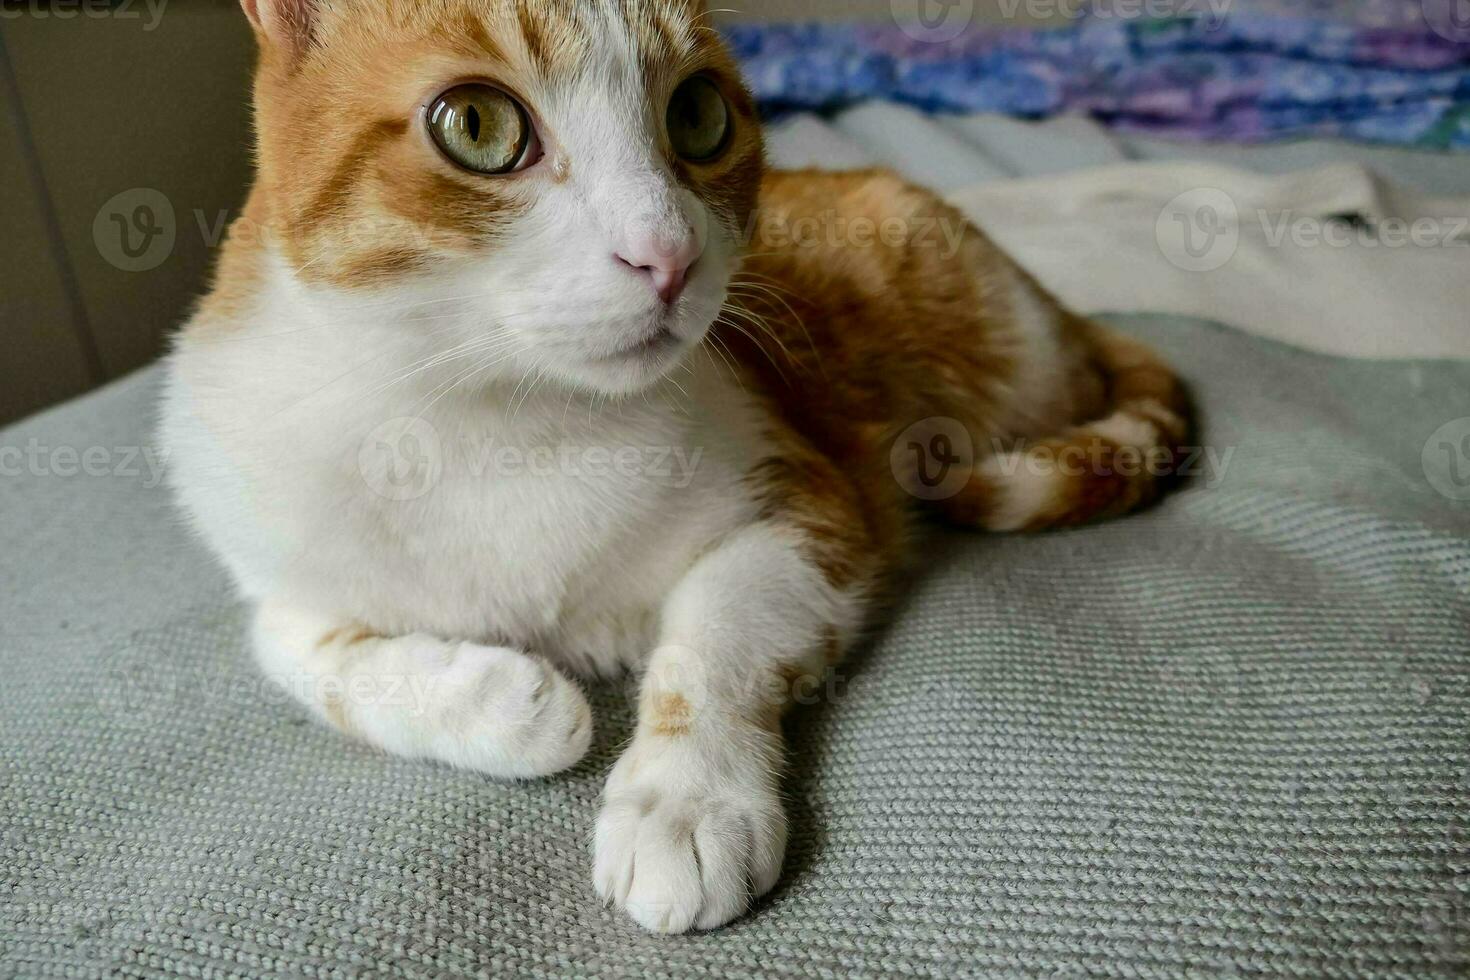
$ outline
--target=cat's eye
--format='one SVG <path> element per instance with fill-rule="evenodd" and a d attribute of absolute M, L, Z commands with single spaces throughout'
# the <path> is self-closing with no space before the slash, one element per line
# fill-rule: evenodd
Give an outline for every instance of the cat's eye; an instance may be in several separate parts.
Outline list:
<path fill-rule="evenodd" d="M 473 83 L 458 86 L 439 96 L 430 107 L 427 118 L 429 131 L 435 143 L 450 160 L 471 171 L 489 175 L 510 173 L 534 163 L 537 157 L 537 137 L 527 114 L 520 104 L 504 92 L 489 85 Z"/>
<path fill-rule="evenodd" d="M 724 149 L 731 130 L 729 107 L 719 89 L 711 79 L 696 74 L 682 83 L 673 94 L 666 113 L 666 126 L 673 149 L 682 158 L 697 162 L 711 160 Z"/>

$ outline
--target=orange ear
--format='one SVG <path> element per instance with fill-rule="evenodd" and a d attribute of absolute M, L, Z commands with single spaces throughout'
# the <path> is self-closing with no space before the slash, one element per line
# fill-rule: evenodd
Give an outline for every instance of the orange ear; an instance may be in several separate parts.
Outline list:
<path fill-rule="evenodd" d="M 302 53 L 311 42 L 316 25 L 316 0 L 241 0 L 245 14 L 264 42 L 281 49 L 293 58 Z"/>

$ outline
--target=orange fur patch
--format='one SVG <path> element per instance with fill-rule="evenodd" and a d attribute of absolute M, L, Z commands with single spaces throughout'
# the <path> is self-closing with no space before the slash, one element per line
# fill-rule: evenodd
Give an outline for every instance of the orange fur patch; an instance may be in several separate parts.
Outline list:
<path fill-rule="evenodd" d="M 921 420 L 940 417 L 964 429 L 974 445 L 969 467 L 999 446 L 1032 444 L 1055 453 L 1081 452 L 1079 475 L 1050 478 L 1025 527 L 1067 524 L 1123 512 L 1151 498 L 1157 480 L 1148 472 L 1132 476 L 1117 464 L 1147 447 L 1120 447 L 1084 427 L 1114 406 L 1153 424 L 1173 447 L 1187 431 L 1187 410 L 1177 378 L 1147 348 L 1064 310 L 948 204 L 884 171 L 773 173 L 764 181 L 747 262 L 732 284 L 735 308 L 717 330 L 715 345 L 736 355 L 742 372 L 770 404 L 781 450 L 751 473 L 769 514 L 785 513 L 809 536 L 812 553 L 834 584 L 852 580 L 864 554 L 876 553 L 878 570 L 894 569 L 906 540 L 904 516 L 915 501 L 903 492 L 890 450 L 897 435 Z M 1039 312 L 1053 320 L 1062 381 L 1034 404 L 1017 404 L 1018 378 L 1030 353 L 1018 337 L 1016 317 Z M 989 527 L 1007 490 L 977 476 L 937 508 L 962 523 Z M 1015 309 L 1018 289 L 1033 299 L 1036 311 Z"/>
<path fill-rule="evenodd" d="M 665 692 L 656 696 L 649 719 L 654 733 L 665 737 L 679 737 L 689 734 L 692 726 L 693 710 L 687 698 L 676 692 Z"/>
<path fill-rule="evenodd" d="M 334 646 L 351 647 L 373 639 L 382 639 L 380 635 L 359 624 L 348 624 L 328 631 L 317 641 L 317 648 L 323 648 Z"/>

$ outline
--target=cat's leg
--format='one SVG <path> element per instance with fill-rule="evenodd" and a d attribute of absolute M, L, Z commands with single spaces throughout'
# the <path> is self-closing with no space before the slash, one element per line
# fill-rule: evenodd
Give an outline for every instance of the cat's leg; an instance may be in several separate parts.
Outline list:
<path fill-rule="evenodd" d="M 796 510 L 745 528 L 703 557 L 672 592 L 664 608 L 660 646 L 653 652 L 641 687 L 638 726 L 630 744 L 608 777 L 595 836 L 594 885 L 603 900 L 621 907 L 646 928 L 664 933 L 719 926 L 741 914 L 752 900 L 777 883 L 788 831 L 778 789 L 782 757 L 780 714 L 793 700 L 814 700 L 825 667 L 836 660 L 860 625 L 881 557 L 862 517 L 845 502 L 796 495 L 789 498 Z"/>
<path fill-rule="evenodd" d="M 535 777 L 562 770 L 580 760 L 590 742 L 591 711 L 579 687 L 545 662 L 511 649 L 448 641 L 421 634 L 383 637 L 353 622 L 309 612 L 285 600 L 266 600 L 256 612 L 253 640 L 257 658 L 266 675 L 328 723 L 393 754 L 431 759 L 505 778 Z"/>

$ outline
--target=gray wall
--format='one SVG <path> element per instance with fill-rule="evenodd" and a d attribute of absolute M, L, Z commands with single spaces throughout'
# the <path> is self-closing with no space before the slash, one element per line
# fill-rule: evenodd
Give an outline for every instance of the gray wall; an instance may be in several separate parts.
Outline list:
<path fill-rule="evenodd" d="M 239 205 L 249 176 L 247 87 L 254 41 L 235 0 L 173 0 L 156 20 L 135 0 L 136 19 L 104 18 L 55 16 L 67 7 L 8 12 L 0 24 L 0 213 L 5 216 L 0 298 L 0 423 L 83 391 L 156 358 L 168 333 L 206 283 L 212 248 L 194 218 L 196 209 L 208 220 Z M 113 200 L 134 189 L 156 190 L 175 208 L 176 241 L 171 249 L 129 260 L 109 212 L 129 219 L 145 198 Z M 132 246 L 145 240 L 133 229 Z"/>

